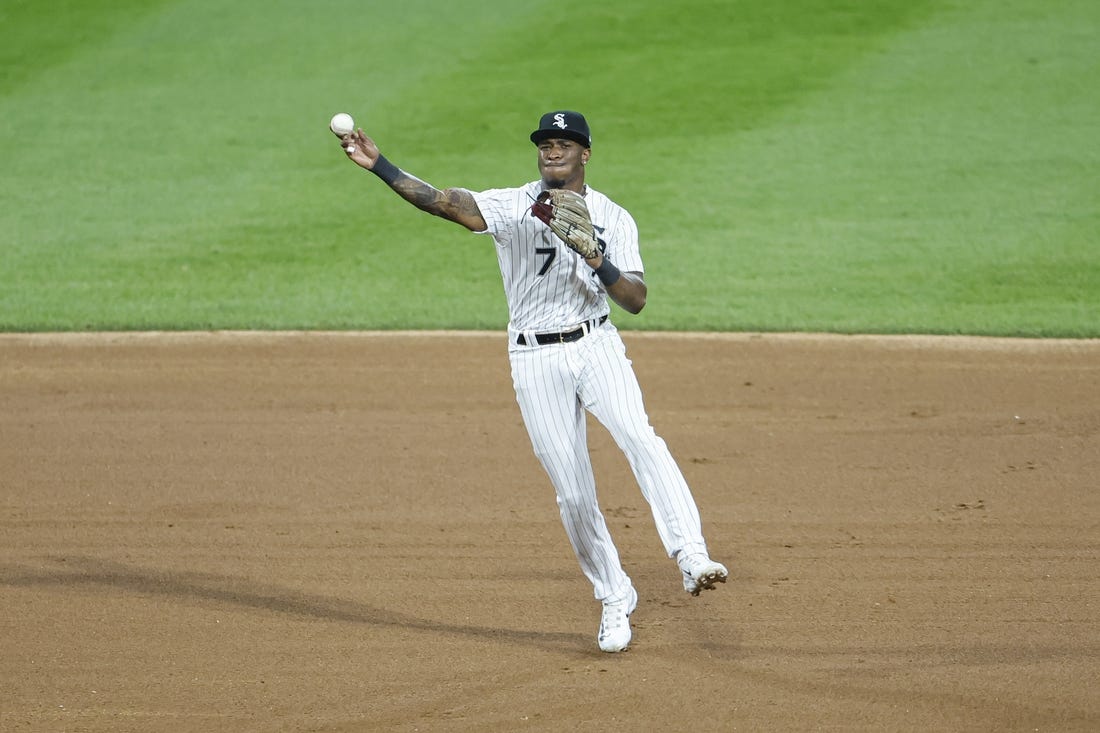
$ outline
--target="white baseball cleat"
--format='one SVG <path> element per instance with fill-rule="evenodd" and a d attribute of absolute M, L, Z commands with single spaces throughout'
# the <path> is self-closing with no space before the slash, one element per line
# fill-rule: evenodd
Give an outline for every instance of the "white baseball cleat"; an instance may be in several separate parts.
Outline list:
<path fill-rule="evenodd" d="M 694 596 L 698 596 L 703 589 L 710 590 L 715 588 L 715 583 L 726 583 L 728 576 L 728 571 L 725 566 L 712 560 L 706 555 L 702 553 L 696 553 L 682 557 L 678 557 L 678 563 L 683 575 L 684 585 L 685 590 Z"/>
<path fill-rule="evenodd" d="M 629 618 L 637 606 L 638 598 L 636 590 L 631 586 L 629 596 L 624 600 L 612 603 L 604 602 L 598 637 L 598 644 L 602 651 L 611 653 L 623 651 L 630 643 L 632 635 Z"/>

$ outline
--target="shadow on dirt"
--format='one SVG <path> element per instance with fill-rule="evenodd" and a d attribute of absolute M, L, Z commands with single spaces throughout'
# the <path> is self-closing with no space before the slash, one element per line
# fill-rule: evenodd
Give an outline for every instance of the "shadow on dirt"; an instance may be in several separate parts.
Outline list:
<path fill-rule="evenodd" d="M 66 556 L 45 558 L 56 567 L 38 569 L 0 564 L 0 586 L 19 587 L 61 587 L 71 589 L 100 588 L 147 596 L 161 596 L 187 601 L 196 601 L 331 622 L 361 624 L 464 637 L 558 650 L 588 649 L 591 640 L 582 634 L 484 627 L 429 620 L 351 600 L 298 592 L 284 587 L 260 584 L 248 578 L 198 573 L 181 573 L 134 567 L 102 559 Z"/>

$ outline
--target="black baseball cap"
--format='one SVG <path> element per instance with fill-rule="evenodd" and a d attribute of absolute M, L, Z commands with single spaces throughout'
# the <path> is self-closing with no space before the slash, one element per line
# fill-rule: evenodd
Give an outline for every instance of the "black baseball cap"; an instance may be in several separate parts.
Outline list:
<path fill-rule="evenodd" d="M 546 139 L 559 138 L 570 139 L 583 145 L 587 148 L 591 148 L 591 138 L 588 124 L 583 115 L 575 111 L 562 110 L 545 113 L 540 119 L 539 128 L 531 133 L 530 140 L 536 144 Z"/>

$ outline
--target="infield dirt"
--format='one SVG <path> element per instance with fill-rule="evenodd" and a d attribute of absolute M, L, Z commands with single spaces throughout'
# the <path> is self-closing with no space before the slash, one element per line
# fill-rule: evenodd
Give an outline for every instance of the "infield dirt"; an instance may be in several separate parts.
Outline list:
<path fill-rule="evenodd" d="M 653 424 L 670 445 L 696 495 L 713 555 L 731 568 L 731 582 L 695 599 L 685 594 L 622 455 L 596 423 L 589 430 L 603 508 L 640 597 L 630 650 L 602 655 L 594 642 L 600 612 L 560 527 L 553 492 L 531 451 L 513 397 L 502 333 L 0 335 L 0 729 L 7 731 L 760 731 L 845 730 L 1090 731 L 1100 729 L 1100 342 L 760 335 L 665 335 L 625 332 Z"/>

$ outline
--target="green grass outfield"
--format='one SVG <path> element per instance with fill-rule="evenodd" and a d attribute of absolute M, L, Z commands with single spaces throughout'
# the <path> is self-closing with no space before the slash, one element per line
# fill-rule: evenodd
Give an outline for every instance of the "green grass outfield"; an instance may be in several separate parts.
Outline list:
<path fill-rule="evenodd" d="M 263 2 L 101 0 L 7 1 L 0 15 L 0 330 L 503 328 L 508 317 L 490 240 L 416 211 L 344 159 L 326 124 L 335 111 L 350 111 L 397 165 L 441 187 L 488 188 L 521 184 L 538 176 L 528 134 L 543 111 L 566 106 L 588 114 L 595 140 L 587 180 L 632 211 L 640 227 L 651 299 L 641 316 L 616 318 L 625 329 L 956 333 L 1077 337 L 1100 337 L 1100 4 L 1094 0 L 852 0 L 559 2 Z"/>

